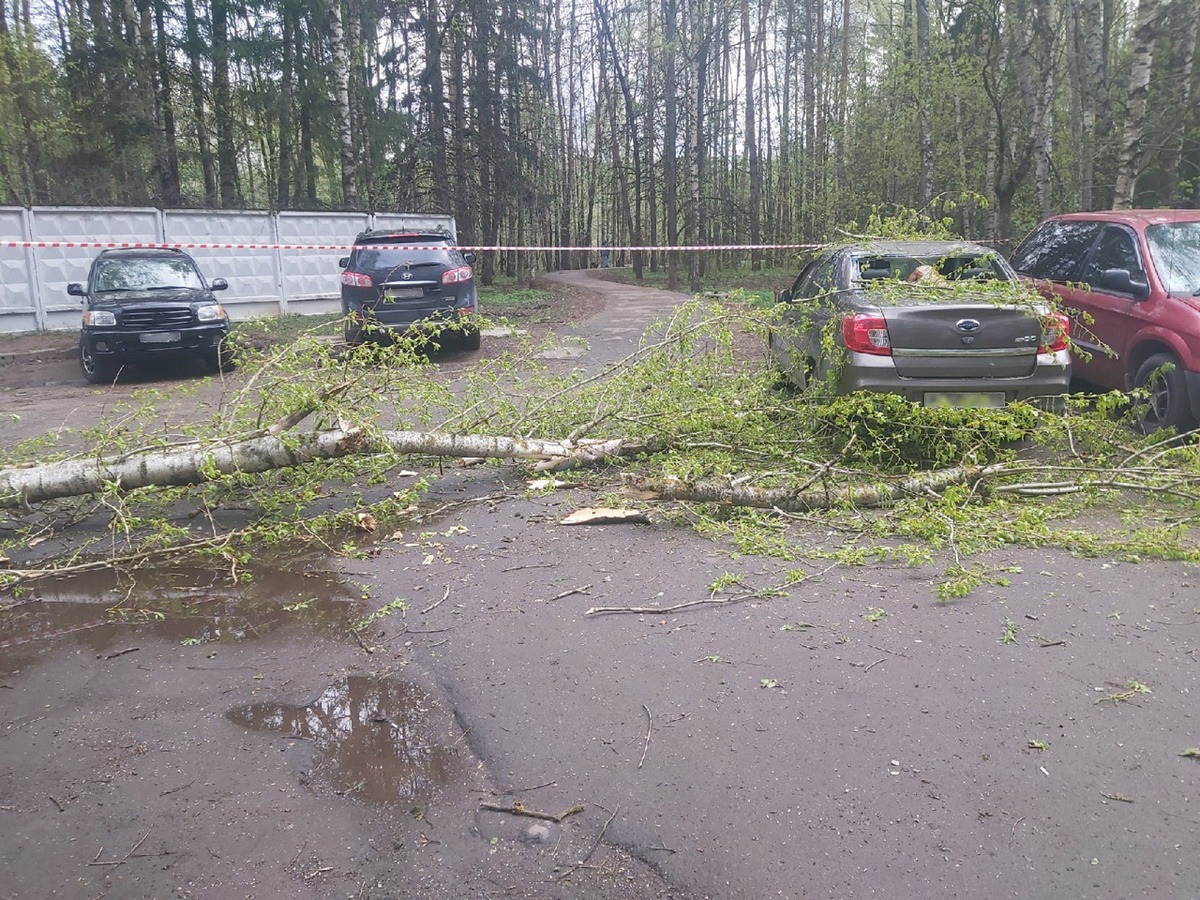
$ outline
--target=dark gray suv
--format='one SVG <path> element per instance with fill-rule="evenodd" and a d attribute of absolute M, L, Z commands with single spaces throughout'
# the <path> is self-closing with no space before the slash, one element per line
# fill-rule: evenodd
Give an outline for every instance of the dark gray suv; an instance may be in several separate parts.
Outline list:
<path fill-rule="evenodd" d="M 91 384 L 111 383 L 122 366 L 137 365 L 167 358 L 192 357 L 204 360 L 214 372 L 232 367 L 233 361 L 226 341 L 230 325 L 229 317 L 213 294 L 229 287 L 222 277 L 207 283 L 192 258 L 182 251 L 170 249 L 113 249 L 102 251 L 92 262 L 86 285 L 72 282 L 67 288 L 68 294 L 81 297 L 84 307 L 79 347 L 79 360 L 84 378 Z"/>
<path fill-rule="evenodd" d="M 476 286 L 473 274 L 474 253 L 459 251 L 450 235 L 438 232 L 408 233 L 369 231 L 357 235 L 351 255 L 340 260 L 342 313 L 346 316 L 345 339 L 350 344 L 387 338 L 393 333 L 424 330 L 472 351 L 480 347 L 480 330 L 471 320 L 478 310 Z M 446 323 L 456 323 L 453 329 L 445 328 Z"/>

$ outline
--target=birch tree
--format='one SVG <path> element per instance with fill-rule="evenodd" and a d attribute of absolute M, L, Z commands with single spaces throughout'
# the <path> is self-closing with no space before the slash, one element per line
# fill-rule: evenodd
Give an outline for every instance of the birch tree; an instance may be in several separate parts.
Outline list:
<path fill-rule="evenodd" d="M 1145 151 L 1145 130 L 1147 103 L 1160 9 L 1160 0 L 1139 0 L 1134 33 L 1133 51 L 1126 110 L 1114 191 L 1114 208 L 1129 209 L 1133 204 L 1137 181 L 1144 161 Z"/>

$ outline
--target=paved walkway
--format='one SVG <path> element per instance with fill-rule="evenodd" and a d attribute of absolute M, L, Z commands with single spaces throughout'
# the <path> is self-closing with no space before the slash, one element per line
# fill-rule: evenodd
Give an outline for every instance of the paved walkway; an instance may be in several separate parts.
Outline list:
<path fill-rule="evenodd" d="M 612 363 L 626 356 L 636 345 L 639 338 L 651 324 L 669 316 L 674 309 L 691 298 L 691 294 L 613 282 L 594 276 L 595 269 L 549 273 L 544 279 L 601 294 L 606 304 L 600 313 L 574 325 L 557 329 L 563 347 L 570 346 L 572 338 L 586 342 L 587 367 Z"/>

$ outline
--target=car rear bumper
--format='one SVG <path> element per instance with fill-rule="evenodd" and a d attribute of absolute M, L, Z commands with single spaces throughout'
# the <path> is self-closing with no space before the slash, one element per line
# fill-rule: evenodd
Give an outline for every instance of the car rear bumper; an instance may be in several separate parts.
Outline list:
<path fill-rule="evenodd" d="M 198 326 L 151 332 L 140 330 L 133 331 L 120 329 L 92 330 L 83 331 L 81 337 L 94 357 L 99 360 L 127 363 L 173 355 L 200 355 L 217 350 L 221 341 L 228 333 L 228 325 L 223 324 Z"/>
<path fill-rule="evenodd" d="M 436 333 L 451 323 L 463 323 L 454 327 L 470 329 L 468 323 L 477 310 L 474 304 L 407 305 L 380 303 L 360 303 L 344 299 L 344 312 L 356 323 L 358 332 L 368 335 L 373 331 L 384 334 L 410 331 Z"/>
<path fill-rule="evenodd" d="M 1065 352 L 1039 355 L 1036 367 L 1030 376 L 1010 378 L 908 378 L 898 375 L 891 357 L 852 353 L 841 373 L 838 384 L 839 393 L 862 391 L 898 394 L 915 403 L 923 403 L 926 394 L 1003 394 L 1006 403 L 1064 394 L 1069 391 L 1070 368 Z"/>

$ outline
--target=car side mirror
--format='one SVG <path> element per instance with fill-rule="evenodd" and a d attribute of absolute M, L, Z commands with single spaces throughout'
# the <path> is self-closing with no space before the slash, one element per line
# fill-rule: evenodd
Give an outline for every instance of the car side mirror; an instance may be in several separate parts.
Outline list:
<path fill-rule="evenodd" d="M 1149 286 L 1144 277 L 1135 278 L 1128 269 L 1107 269 L 1101 273 L 1097 286 L 1102 289 L 1118 293 L 1127 294 L 1139 299 L 1145 299 L 1149 294 Z"/>
<path fill-rule="evenodd" d="M 470 264 L 474 264 L 477 258 L 475 252 L 468 251 L 463 253 L 463 257 L 466 263 Z"/>
<path fill-rule="evenodd" d="M 85 296 L 85 291 L 81 283 L 69 283 L 67 286 L 67 291 L 68 295 L 81 297 Z"/>
<path fill-rule="evenodd" d="M 339 268 L 344 269 L 348 266 L 349 262 L 349 257 L 341 257 L 338 261 Z"/>
<path fill-rule="evenodd" d="M 222 278 L 214 278 L 210 284 L 210 290 L 215 291 L 222 291 L 228 289 L 228 283 L 226 279 Z"/>
<path fill-rule="evenodd" d="M 777 303 L 789 303 L 793 302 L 794 297 L 791 289 L 786 289 L 779 292 L 777 296 Z"/>

